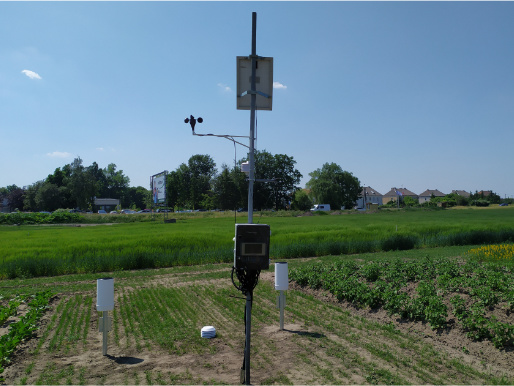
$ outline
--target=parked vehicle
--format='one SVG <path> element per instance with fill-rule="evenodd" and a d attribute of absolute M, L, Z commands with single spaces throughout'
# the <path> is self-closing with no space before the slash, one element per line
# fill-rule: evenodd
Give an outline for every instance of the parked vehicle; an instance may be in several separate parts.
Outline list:
<path fill-rule="evenodd" d="M 309 209 L 312 211 L 330 211 L 330 204 L 315 204 L 313 208 Z"/>
<path fill-rule="evenodd" d="M 104 210 L 98 210 L 98 214 L 106 214 L 108 213 Z"/>

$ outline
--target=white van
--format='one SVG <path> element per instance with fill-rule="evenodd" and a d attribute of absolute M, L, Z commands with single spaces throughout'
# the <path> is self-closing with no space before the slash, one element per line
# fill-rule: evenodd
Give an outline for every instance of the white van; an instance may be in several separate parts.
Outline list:
<path fill-rule="evenodd" d="M 330 204 L 315 204 L 313 208 L 309 209 L 312 211 L 330 211 Z"/>

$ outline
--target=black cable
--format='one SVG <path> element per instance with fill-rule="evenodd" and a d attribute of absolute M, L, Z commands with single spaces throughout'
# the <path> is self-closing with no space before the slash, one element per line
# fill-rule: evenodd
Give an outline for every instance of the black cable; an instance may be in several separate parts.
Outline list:
<path fill-rule="evenodd" d="M 249 296 L 250 306 L 252 306 L 253 302 L 253 291 L 258 283 L 260 273 L 261 269 L 255 270 L 247 270 L 243 268 L 238 268 L 232 267 L 231 277 L 233 284 L 237 290 L 241 291 L 244 295 Z M 240 377 L 241 383 L 245 383 L 246 363 L 246 356 L 244 356 L 241 371 Z M 246 327 L 247 323 L 246 316 L 247 311 L 247 307 L 248 302 L 245 303 L 244 317 L 245 331 L 245 337 L 247 333 Z M 234 271 L 239 282 L 239 285 L 237 285 L 234 279 Z M 244 353 L 246 353 L 246 339 Z"/>
<path fill-rule="evenodd" d="M 240 291 L 245 295 L 253 293 L 253 289 L 257 286 L 261 269 L 255 270 L 247 270 L 243 268 L 238 268 L 232 267 L 231 278 L 232 282 L 236 289 Z M 236 276 L 240 284 L 238 286 L 234 280 L 234 271 L 236 274 Z"/>
<path fill-rule="evenodd" d="M 241 368 L 241 373 L 240 378 L 241 384 L 245 383 L 246 371 L 246 355 L 244 355 L 243 358 L 243 362 Z M 247 332 L 246 327 L 246 319 L 247 307 L 247 303 L 245 303 L 244 317 L 245 333 L 245 337 Z M 253 305 L 253 291 L 251 291 L 250 294 L 250 302 L 251 308 Z M 247 350 L 246 343 L 246 338 L 245 340 L 244 353 L 246 353 L 246 348 Z"/>

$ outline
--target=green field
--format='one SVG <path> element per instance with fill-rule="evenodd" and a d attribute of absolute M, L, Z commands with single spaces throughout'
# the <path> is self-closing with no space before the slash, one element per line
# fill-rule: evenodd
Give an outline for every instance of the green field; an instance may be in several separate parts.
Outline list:
<path fill-rule="evenodd" d="M 176 215 L 177 223 L 164 224 L 162 220 L 90 226 L 47 225 L 0 226 L 0 278 L 9 279 L 20 277 L 54 276 L 66 274 L 154 268 L 211 263 L 230 262 L 233 258 L 234 214 L 212 216 L 200 213 L 186 216 Z M 483 210 L 397 211 L 381 211 L 377 213 L 360 213 L 295 217 L 256 215 L 253 222 L 269 223 L 271 229 L 271 257 L 276 258 L 289 258 L 347 254 L 456 245 L 473 245 L 514 241 L 514 207 L 506 207 Z M 245 223 L 247 218 L 240 214 L 236 221 Z"/>
<path fill-rule="evenodd" d="M 507 208 L 479 210 L 405 211 L 288 217 L 281 213 L 254 217 L 254 221 L 271 225 L 272 262 L 288 260 L 292 284 L 287 296 L 285 331 L 278 331 L 278 313 L 273 285 L 273 270 L 262 272 L 252 313 L 252 384 L 511 384 L 514 380 L 514 327 L 510 316 L 514 309 L 513 255 L 514 210 Z M 230 281 L 234 228 L 234 214 L 207 216 L 200 214 L 177 217 L 177 223 L 167 224 L 152 221 L 90 226 L 0 226 L 1 272 L 0 320 L 10 328 L 0 341 L 0 383 L 21 384 L 238 384 L 244 341 L 244 300 Z M 115 279 L 116 298 L 108 357 L 102 357 L 95 300 L 96 279 L 104 277 L 106 270 Z M 216 326 L 218 333 L 214 340 L 201 339 L 199 331 L 204 324 Z M 319 256 L 313 259 L 296 258 Z"/>

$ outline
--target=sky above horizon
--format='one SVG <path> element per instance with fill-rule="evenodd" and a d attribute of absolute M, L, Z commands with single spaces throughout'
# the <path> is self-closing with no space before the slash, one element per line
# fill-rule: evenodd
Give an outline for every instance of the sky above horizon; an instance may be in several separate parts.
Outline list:
<path fill-rule="evenodd" d="M 0 165 L 0 188 L 10 185 L 27 186 L 43 179 L 78 156 L 86 167 L 96 161 L 102 169 L 112 162 L 130 178 L 130 185 L 149 188 L 150 176 L 165 170 L 173 171 L 195 154 L 210 154 L 219 168 L 245 157 L 248 149 L 233 144 L 222 138 L 192 136 L 190 126 L 183 122 L 190 114 L 204 119 L 195 132 L 248 136 L 251 112 L 236 109 L 236 57 L 251 54 L 252 12 L 257 12 L 257 55 L 274 57 L 273 111 L 257 111 L 257 149 L 292 156 L 303 177 L 300 184 L 304 188 L 311 172 L 332 161 L 358 178 L 362 184 L 385 194 L 393 187 L 408 189 L 418 194 L 430 188 L 443 192 L 492 190 L 502 197 L 514 197 L 513 161 L 514 127 L 514 2 L 506 2 L 193 2 L 0 2 Z"/>

